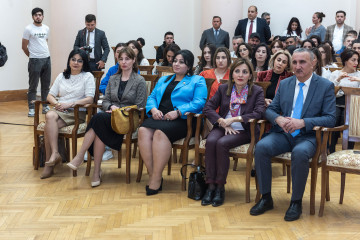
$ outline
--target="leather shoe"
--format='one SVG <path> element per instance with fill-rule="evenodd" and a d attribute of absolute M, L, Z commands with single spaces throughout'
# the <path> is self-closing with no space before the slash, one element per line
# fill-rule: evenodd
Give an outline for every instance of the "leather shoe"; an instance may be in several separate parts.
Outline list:
<path fill-rule="evenodd" d="M 293 221 L 299 219 L 302 212 L 302 204 L 297 202 L 292 202 L 289 207 L 287 211 L 286 212 L 284 219 L 286 221 Z"/>
<path fill-rule="evenodd" d="M 146 195 L 148 196 L 158 194 L 159 191 L 162 191 L 163 177 L 161 180 L 161 184 L 159 188 L 156 190 L 149 188 L 148 184 L 147 186 L 146 184 Z"/>
<path fill-rule="evenodd" d="M 206 206 L 212 204 L 213 199 L 215 192 L 215 190 L 212 190 L 208 188 L 203 197 L 201 203 L 202 206 Z"/>
<path fill-rule="evenodd" d="M 213 207 L 217 207 L 223 205 L 225 197 L 225 189 L 223 188 L 221 189 L 216 189 L 215 191 L 215 195 L 213 199 L 212 200 L 212 205 Z"/>
<path fill-rule="evenodd" d="M 255 216 L 260 215 L 269 210 L 273 209 L 273 199 L 271 197 L 268 199 L 263 199 L 265 198 L 260 199 L 260 200 L 256 205 L 252 207 L 250 211 L 250 215 L 251 215 Z"/>

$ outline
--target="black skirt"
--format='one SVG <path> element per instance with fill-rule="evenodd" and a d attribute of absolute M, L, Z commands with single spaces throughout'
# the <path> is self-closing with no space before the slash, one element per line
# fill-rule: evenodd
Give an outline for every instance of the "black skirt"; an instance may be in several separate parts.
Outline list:
<path fill-rule="evenodd" d="M 98 113 L 92 117 L 86 131 L 90 130 L 88 129 L 93 129 L 95 133 L 100 139 L 104 144 L 115 150 L 120 151 L 123 140 L 123 135 L 119 134 L 114 131 L 113 130 L 111 126 L 111 115 L 110 113 L 100 112 L 102 113 Z M 92 144 L 89 149 L 90 154 L 93 155 L 93 144 Z"/>
<path fill-rule="evenodd" d="M 171 143 L 186 137 L 187 131 L 187 121 L 186 119 L 178 118 L 174 120 L 170 121 L 166 120 L 155 120 L 152 118 L 147 118 L 149 119 L 145 119 L 141 127 L 152 128 L 150 129 L 160 130 L 167 136 Z"/>

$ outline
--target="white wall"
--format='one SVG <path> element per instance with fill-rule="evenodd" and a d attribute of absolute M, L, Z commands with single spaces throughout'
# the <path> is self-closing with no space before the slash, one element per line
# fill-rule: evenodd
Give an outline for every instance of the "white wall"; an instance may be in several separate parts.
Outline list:
<path fill-rule="evenodd" d="M 247 17 L 247 10 L 250 5 L 255 5 L 258 9 L 258 16 L 259 18 L 264 11 L 271 13 L 271 20 L 270 27 L 272 35 L 281 35 L 286 29 L 291 18 L 296 16 L 299 20 L 304 33 L 305 29 L 313 25 L 312 22 L 312 15 L 316 12 L 323 12 L 326 16 L 323 20 L 322 24 L 326 27 L 335 23 L 335 13 L 339 10 L 344 10 L 347 14 L 346 24 L 355 27 L 356 23 L 356 10 L 357 0 L 306 0 L 298 1 L 290 0 L 286 1 L 282 0 L 243 0 L 243 16 Z"/>

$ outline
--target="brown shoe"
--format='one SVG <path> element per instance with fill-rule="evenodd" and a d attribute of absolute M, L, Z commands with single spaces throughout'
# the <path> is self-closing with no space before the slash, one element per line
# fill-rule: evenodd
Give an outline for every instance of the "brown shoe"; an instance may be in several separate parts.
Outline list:
<path fill-rule="evenodd" d="M 51 177 L 54 173 L 54 166 L 45 166 L 43 171 L 40 177 L 42 179 L 48 178 Z"/>
<path fill-rule="evenodd" d="M 45 162 L 45 166 L 54 166 L 62 162 L 62 158 L 60 154 L 57 152 L 56 155 L 57 155 L 54 161 L 49 161 Z"/>

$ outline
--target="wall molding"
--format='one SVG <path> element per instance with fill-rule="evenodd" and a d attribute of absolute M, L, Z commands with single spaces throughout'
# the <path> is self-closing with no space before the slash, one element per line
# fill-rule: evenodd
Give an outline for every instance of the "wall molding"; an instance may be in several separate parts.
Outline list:
<path fill-rule="evenodd" d="M 27 100 L 27 93 L 28 89 L 22 89 L 20 90 L 16 90 L 0 91 L 0 102 L 18 101 L 19 100 Z"/>

